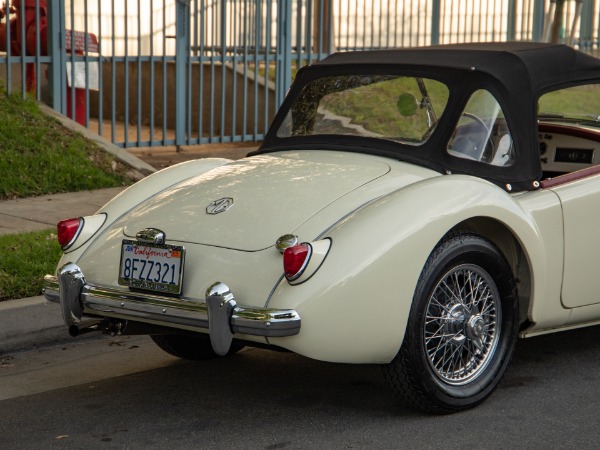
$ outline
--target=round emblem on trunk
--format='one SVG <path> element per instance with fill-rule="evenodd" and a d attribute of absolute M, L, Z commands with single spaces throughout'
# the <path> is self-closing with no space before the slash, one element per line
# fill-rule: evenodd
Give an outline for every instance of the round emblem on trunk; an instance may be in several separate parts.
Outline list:
<path fill-rule="evenodd" d="M 232 198 L 222 198 L 214 201 L 209 204 L 206 209 L 207 214 L 211 214 L 213 215 L 221 213 L 227 210 L 233 205 L 234 201 Z"/>

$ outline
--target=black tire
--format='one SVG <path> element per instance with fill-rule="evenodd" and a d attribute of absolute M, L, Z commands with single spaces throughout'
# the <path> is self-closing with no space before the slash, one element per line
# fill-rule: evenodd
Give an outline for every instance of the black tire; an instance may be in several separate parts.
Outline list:
<path fill-rule="evenodd" d="M 169 335 L 150 335 L 151 339 L 164 351 L 172 355 L 183 359 L 194 360 L 206 360 L 218 357 L 213 350 L 208 335 L 203 335 L 193 336 L 181 334 L 173 334 Z M 242 349 L 243 345 L 233 342 L 229 351 L 225 356 L 231 355 Z"/>
<path fill-rule="evenodd" d="M 429 257 L 417 284 L 403 343 L 396 357 L 383 369 L 392 388 L 409 405 L 430 413 L 443 414 L 461 411 L 475 406 L 487 398 L 498 385 L 513 354 L 518 330 L 518 299 L 515 279 L 505 258 L 493 243 L 478 235 L 466 232 L 449 235 L 439 243 Z"/>

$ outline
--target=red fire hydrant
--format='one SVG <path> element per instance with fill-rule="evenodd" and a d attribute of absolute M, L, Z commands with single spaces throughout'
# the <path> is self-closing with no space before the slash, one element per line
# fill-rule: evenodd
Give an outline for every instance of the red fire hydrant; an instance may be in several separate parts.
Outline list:
<path fill-rule="evenodd" d="M 9 14 L 13 14 L 9 27 L 6 23 L 0 23 L 0 51 L 6 51 L 10 48 L 11 55 L 18 56 L 26 55 L 31 56 L 39 55 L 44 56 L 48 55 L 47 34 L 47 0 L 12 0 L 12 5 L 8 9 L 5 2 L 0 10 L 0 21 L 5 18 L 7 23 Z M 79 55 L 83 55 L 85 50 L 98 53 L 98 43 L 97 38 L 94 34 L 77 31 L 65 30 L 66 44 L 67 53 L 73 52 Z M 85 88 L 79 87 L 72 89 L 67 86 L 67 116 L 85 126 L 86 118 L 86 103 Z M 26 88 L 28 92 L 34 93 L 36 89 L 36 80 L 35 65 L 31 63 L 26 63 Z M 72 100 L 72 90 L 75 96 L 74 103 Z M 6 36 L 8 27 L 10 31 L 10 36 Z M 40 20 L 35 23 L 38 15 Z M 21 27 L 24 23 L 24 33 Z M 73 112 L 73 102 L 76 108 Z M 25 43 L 21 42 L 24 36 Z M 72 84 L 76 85 L 73 79 Z"/>
<path fill-rule="evenodd" d="M 10 21 L 10 36 L 7 36 L 7 23 L 0 23 L 0 51 L 8 51 L 9 45 L 11 54 L 15 56 L 22 56 L 22 49 L 26 55 L 47 55 L 47 39 L 46 35 L 47 23 L 47 4 L 46 0 L 39 0 L 39 23 L 36 25 L 36 0 L 13 0 L 11 5 L 8 9 L 5 2 L 0 10 L 0 20 L 6 17 L 10 14 L 14 15 Z M 28 92 L 34 92 L 36 88 L 36 82 L 35 65 L 29 62 L 26 66 L 26 88 Z M 37 37 L 39 34 L 40 48 L 37 50 Z M 24 33 L 21 27 L 24 23 L 25 28 Z M 21 40 L 24 35 L 25 43 L 23 44 Z"/>

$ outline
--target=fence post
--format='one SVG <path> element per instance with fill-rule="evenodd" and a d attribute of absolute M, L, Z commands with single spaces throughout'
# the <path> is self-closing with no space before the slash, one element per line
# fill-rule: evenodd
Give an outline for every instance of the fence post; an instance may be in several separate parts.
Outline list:
<path fill-rule="evenodd" d="M 594 11 L 594 2 L 590 1 L 585 1 L 587 2 L 583 2 L 583 10 L 581 14 L 579 48 L 584 51 L 588 51 L 592 48 L 593 44 L 593 33 Z"/>
<path fill-rule="evenodd" d="M 542 34 L 544 29 L 545 11 L 545 0 L 535 0 L 534 2 L 532 24 L 532 40 L 535 41 L 541 42 L 543 38 Z"/>
<path fill-rule="evenodd" d="M 292 80 L 291 72 L 292 70 L 292 34 L 291 30 L 292 14 L 292 0 L 278 0 L 277 41 L 277 47 L 278 63 L 276 81 L 276 107 L 280 106 L 284 99 L 288 88 L 290 87 Z"/>
<path fill-rule="evenodd" d="M 190 10 L 190 0 L 178 0 L 176 3 L 176 59 L 175 64 L 176 68 L 175 81 L 175 118 L 176 122 L 175 137 L 175 143 L 177 147 L 185 144 L 186 140 L 185 132 L 186 118 L 187 92 L 187 65 L 189 58 Z"/>
<path fill-rule="evenodd" d="M 431 33 L 431 45 L 435 45 L 439 44 L 440 28 L 440 19 L 441 9 L 440 4 L 441 0 L 432 0 Z"/>
<path fill-rule="evenodd" d="M 506 37 L 508 41 L 512 41 L 516 39 L 516 0 L 509 0 L 508 6 L 507 17 L 507 32 Z"/>
<path fill-rule="evenodd" d="M 322 59 L 325 56 L 334 52 L 334 39 L 335 33 L 333 15 L 333 9 L 332 0 L 314 0 L 313 24 L 314 22 L 312 39 L 313 41 L 313 49 L 317 55 L 318 59 Z"/>
<path fill-rule="evenodd" d="M 48 53 L 51 59 L 51 63 L 48 71 L 49 81 L 49 88 L 52 101 L 53 109 L 61 114 L 66 115 L 66 52 L 64 43 L 65 29 L 65 0 L 48 0 L 48 22 L 47 31 Z"/>

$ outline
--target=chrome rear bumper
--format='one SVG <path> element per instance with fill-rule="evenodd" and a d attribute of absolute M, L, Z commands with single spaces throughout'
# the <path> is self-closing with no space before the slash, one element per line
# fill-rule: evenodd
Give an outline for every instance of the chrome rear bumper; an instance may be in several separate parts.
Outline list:
<path fill-rule="evenodd" d="M 237 304 L 228 286 L 218 281 L 207 290 L 205 302 L 189 298 L 175 298 L 112 288 L 93 286 L 86 283 L 83 273 L 76 264 L 68 263 L 60 269 L 58 277 L 49 275 L 44 278 L 43 294 L 49 301 L 60 302 L 65 322 L 69 327 L 81 324 L 84 315 L 107 317 L 148 323 L 165 327 L 194 331 L 209 331 L 213 350 L 218 354 L 225 355 L 229 349 L 234 334 L 239 333 L 256 336 L 277 337 L 298 335 L 302 321 L 296 311 L 244 307 Z"/>

